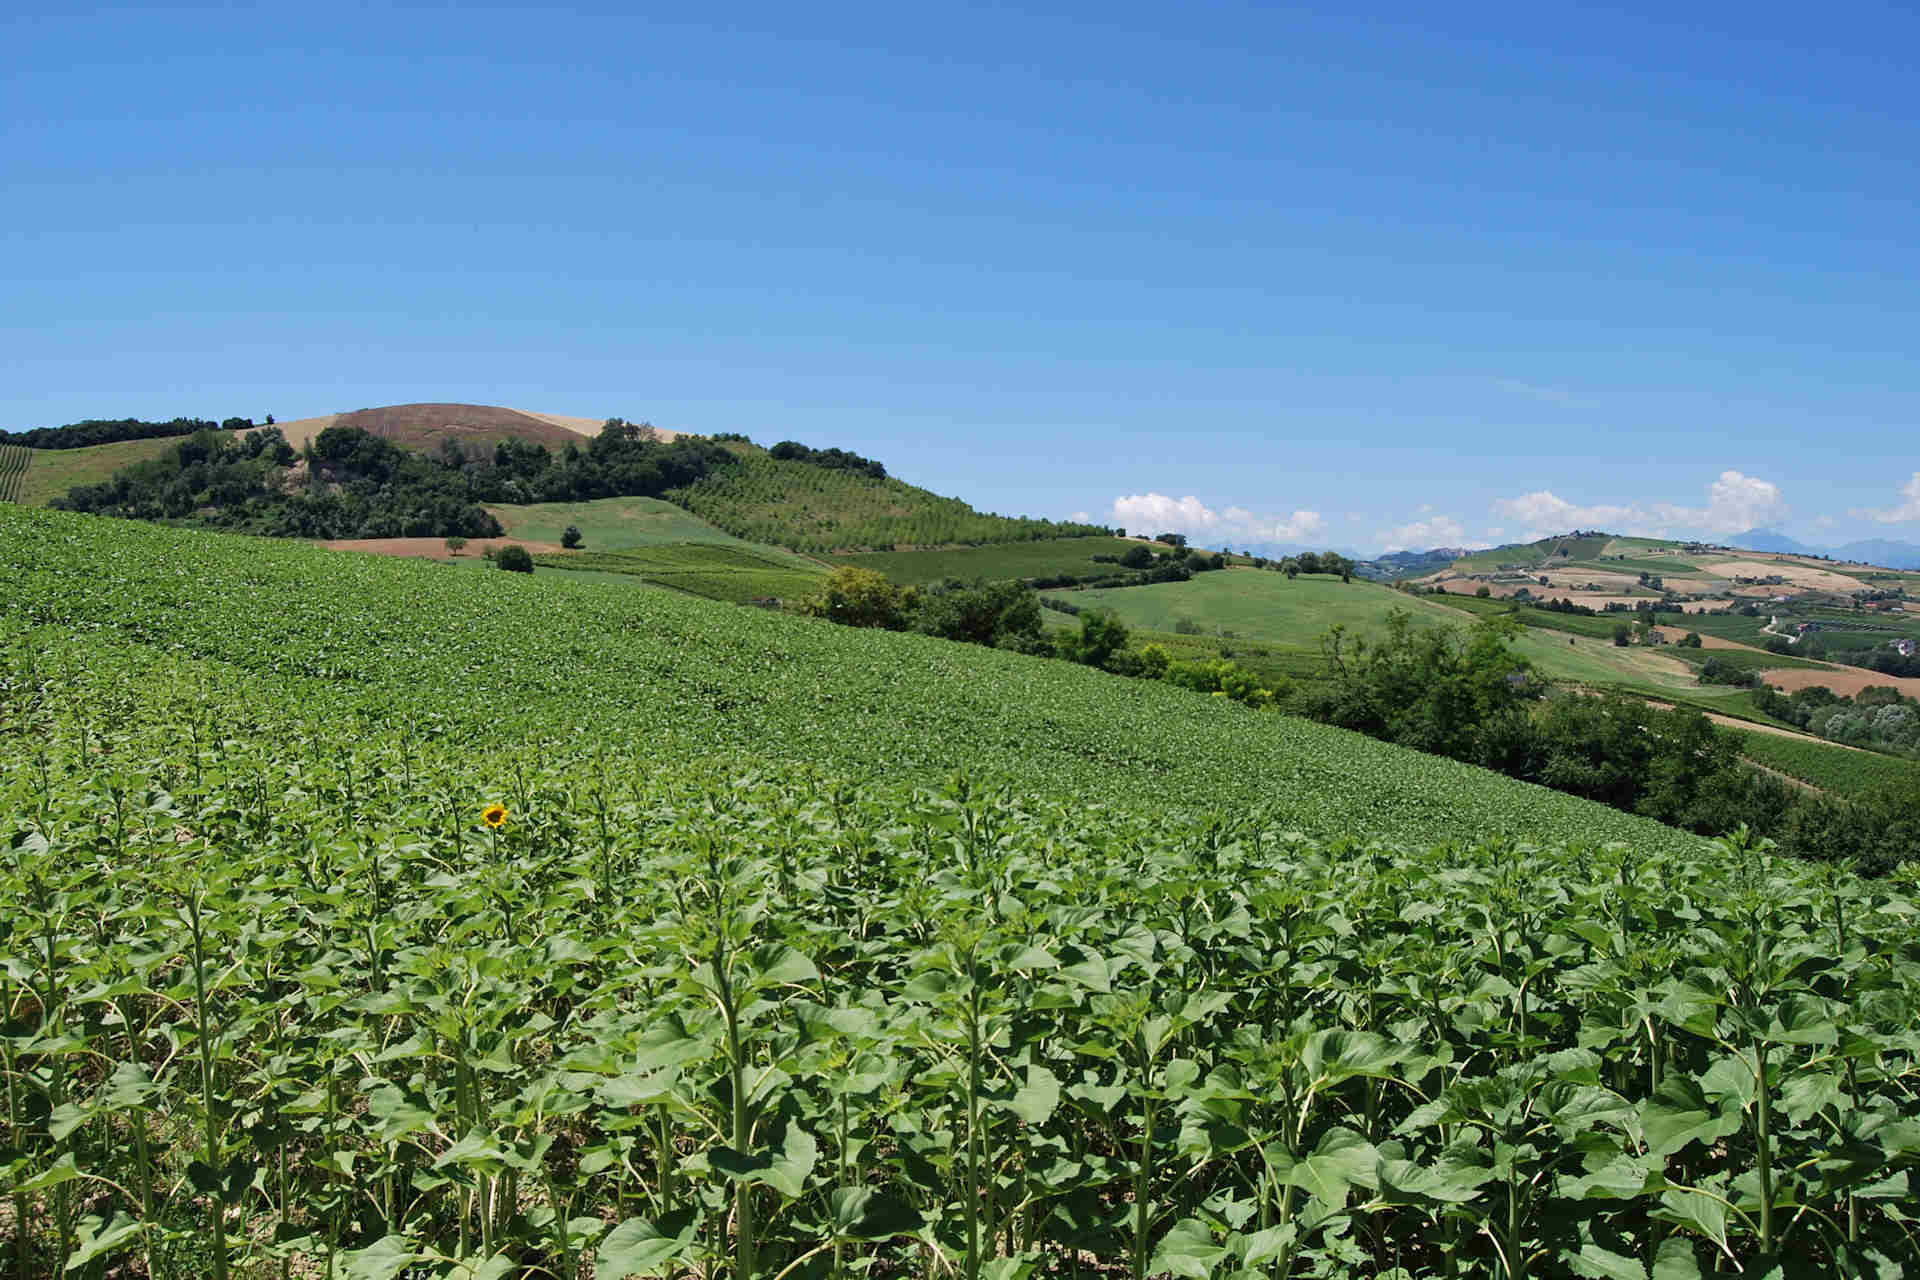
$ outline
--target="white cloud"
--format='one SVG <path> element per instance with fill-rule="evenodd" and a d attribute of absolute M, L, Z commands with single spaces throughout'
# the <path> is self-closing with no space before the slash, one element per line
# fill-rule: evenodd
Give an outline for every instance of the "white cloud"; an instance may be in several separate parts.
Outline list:
<path fill-rule="evenodd" d="M 1703 523 L 1715 532 L 1740 532 L 1752 528 L 1769 526 L 1785 518 L 1789 510 L 1779 488 L 1772 483 L 1730 469 L 1723 472 L 1709 489 L 1709 503 Z"/>
<path fill-rule="evenodd" d="M 1068 521 L 1076 523 L 1087 523 L 1091 521 L 1091 517 L 1090 513 L 1083 511 L 1077 511 L 1069 514 Z"/>
<path fill-rule="evenodd" d="M 1849 514 L 1888 524 L 1920 521 L 1920 471 L 1916 471 L 1899 492 L 1903 500 L 1898 506 L 1882 509 L 1855 509 Z"/>
<path fill-rule="evenodd" d="M 1392 529 L 1381 531 L 1376 536 L 1383 542 L 1383 551 L 1424 550 L 1442 546 L 1461 546 L 1466 540 L 1466 530 L 1460 522 L 1449 516 L 1437 515 L 1429 519 L 1410 522 Z M 1432 510 L 1429 506 L 1422 508 L 1422 512 Z"/>
<path fill-rule="evenodd" d="M 1133 533 L 1149 536 L 1163 531 L 1183 533 L 1190 537 L 1234 542 L 1297 541 L 1318 536 L 1325 528 L 1324 516 L 1315 511 L 1297 510 L 1285 515 L 1264 515 L 1233 505 L 1220 512 L 1213 509 L 1194 496 L 1175 498 L 1154 492 L 1118 497 L 1113 504 L 1113 522 Z"/>
<path fill-rule="evenodd" d="M 1584 505 L 1570 502 L 1545 489 L 1514 498 L 1498 499 L 1492 505 L 1493 514 L 1527 525 L 1529 540 L 1579 527 L 1662 538 L 1678 528 L 1699 528 L 1728 534 L 1771 525 L 1785 518 L 1790 510 L 1778 486 L 1729 468 L 1708 486 L 1707 505 L 1697 508 L 1664 502 Z"/>

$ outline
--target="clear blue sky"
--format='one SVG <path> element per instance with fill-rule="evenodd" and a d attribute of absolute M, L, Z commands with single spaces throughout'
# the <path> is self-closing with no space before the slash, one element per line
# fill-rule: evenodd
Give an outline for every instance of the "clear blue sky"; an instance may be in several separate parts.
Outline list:
<path fill-rule="evenodd" d="M 1494 541 L 1571 525 L 1726 532 L 1764 522 L 1819 543 L 1868 534 L 1920 539 L 1920 16 L 1900 5 L 1377 6 L 1110 3 L 1066 5 L 735 4 L 537 8 L 269 5 L 258 8 L 8 9 L 0 18 L 2 427 L 110 416 L 303 416 L 415 399 L 472 401 L 847 447 L 987 509 L 1189 529 L 1235 545 L 1265 537 L 1360 547 Z"/>

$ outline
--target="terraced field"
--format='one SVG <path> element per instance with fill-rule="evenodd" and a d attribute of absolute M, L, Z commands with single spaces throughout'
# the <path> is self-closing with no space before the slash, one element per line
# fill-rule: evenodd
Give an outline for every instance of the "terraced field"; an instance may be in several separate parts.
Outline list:
<path fill-rule="evenodd" d="M 1920 1160 L 1920 951 L 1908 889 L 1695 839 L 1610 810 L 1275 714 L 1055 662 L 539 574 L 493 573 L 0 507 L 0 888 L 14 945 L 0 979 L 6 1263 L 23 1275 L 419 1277 L 785 1276 L 1632 1276 L 1897 1274 L 1918 1253 L 1909 1207 Z"/>

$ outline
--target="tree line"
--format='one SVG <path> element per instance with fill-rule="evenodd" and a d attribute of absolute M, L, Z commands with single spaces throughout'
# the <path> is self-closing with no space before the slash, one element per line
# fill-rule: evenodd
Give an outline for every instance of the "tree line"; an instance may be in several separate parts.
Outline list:
<path fill-rule="evenodd" d="M 136 419 L 91 419 L 56 427 L 38 428 L 20 432 L 0 431 L 0 444 L 14 444 L 34 449 L 57 450 L 75 449 L 131 440 L 182 437 L 210 430 L 237 431 L 250 429 L 256 424 L 249 418 L 230 417 L 222 421 L 184 417 L 165 421 L 148 421 Z M 269 414 L 265 421 L 270 425 L 275 420 Z"/>

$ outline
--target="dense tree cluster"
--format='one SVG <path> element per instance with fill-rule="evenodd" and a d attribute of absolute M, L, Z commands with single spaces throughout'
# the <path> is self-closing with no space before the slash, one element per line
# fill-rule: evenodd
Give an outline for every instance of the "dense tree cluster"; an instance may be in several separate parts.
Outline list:
<path fill-rule="evenodd" d="M 736 462 L 731 452 L 695 437 L 661 444 L 650 428 L 613 419 L 584 447 L 571 444 L 557 457 L 541 445 L 511 438 L 480 450 L 445 440 L 432 455 L 416 454 L 358 428 L 331 426 L 314 437 L 304 452 L 297 455 L 276 427 L 241 436 L 207 429 L 188 437 L 161 457 L 125 468 L 104 484 L 77 487 L 56 504 L 70 509 L 147 519 L 186 520 L 269 535 L 323 539 L 499 535 L 501 527 L 482 505 L 585 500 L 621 496 L 655 496 Z"/>
<path fill-rule="evenodd" d="M 166 421 L 147 421 L 136 419 L 86 420 L 58 427 L 40 428 L 14 433 L 0 430 L 0 444 L 15 444 L 35 449 L 65 450 L 133 440 L 182 437 L 210 430 L 232 431 L 250 429 L 254 424 L 251 419 L 232 417 L 220 422 L 194 418 L 181 417 Z"/>
<path fill-rule="evenodd" d="M 776 443 L 769 452 L 773 459 L 795 461 L 832 470 L 842 470 L 860 473 L 875 479 L 885 479 L 887 474 L 883 463 L 837 448 L 816 449 L 790 440 Z"/>
<path fill-rule="evenodd" d="M 1323 644 L 1335 676 L 1328 690 L 1308 697 L 1302 710 L 1313 717 L 1409 747 L 1448 756 L 1703 834 L 1727 834 L 1743 826 L 1801 857 L 1852 862 L 1874 873 L 1920 857 L 1920 785 L 1888 786 L 1853 799 L 1792 793 L 1782 783 L 1743 764 L 1737 739 L 1694 710 L 1657 708 L 1622 694 L 1591 696 L 1545 689 L 1509 646 L 1519 624 L 1503 614 L 1481 619 L 1468 633 L 1446 627 L 1417 629 L 1410 615 L 1396 611 L 1379 637 L 1355 637 L 1336 626 Z M 1783 696 L 1760 685 L 1754 695 L 1760 710 L 1845 742 L 1909 751 L 1920 747 L 1920 703 L 1892 689 L 1873 688 L 1850 700 L 1819 688 Z"/>
<path fill-rule="evenodd" d="M 1808 687 L 1786 695 L 1762 683 L 1755 688 L 1754 703 L 1762 712 L 1801 727 L 1815 735 L 1851 745 L 1910 755 L 1920 749 L 1920 702 L 1892 687 L 1870 686 L 1850 697 L 1821 686 Z"/>

